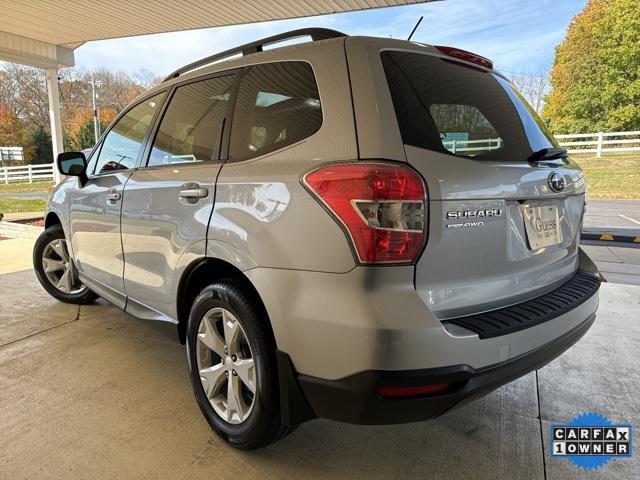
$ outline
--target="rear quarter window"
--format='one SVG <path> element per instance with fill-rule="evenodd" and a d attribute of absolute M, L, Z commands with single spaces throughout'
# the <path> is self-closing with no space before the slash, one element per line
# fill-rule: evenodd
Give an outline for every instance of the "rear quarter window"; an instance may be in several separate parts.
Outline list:
<path fill-rule="evenodd" d="M 240 83 L 233 117 L 229 150 L 229 158 L 236 161 L 243 160 L 262 155 L 287 146 L 311 136 L 321 127 L 323 119 L 320 97 L 311 65 L 300 61 L 290 61 L 255 65 L 248 68 Z"/>
<path fill-rule="evenodd" d="M 483 160 L 508 161 L 525 161 L 533 151 L 554 146 L 555 143 L 545 131 L 540 119 L 521 103 L 522 101 L 508 82 L 491 72 L 426 54 L 394 51 L 382 51 L 381 57 L 403 142 L 410 145 L 442 153 Z"/>

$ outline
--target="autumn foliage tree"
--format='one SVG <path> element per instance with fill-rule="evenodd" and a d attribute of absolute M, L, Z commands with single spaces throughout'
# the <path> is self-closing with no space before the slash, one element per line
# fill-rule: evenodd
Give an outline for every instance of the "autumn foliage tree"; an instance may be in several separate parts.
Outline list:
<path fill-rule="evenodd" d="M 14 146 L 23 147 L 23 152 L 25 161 L 30 161 L 33 154 L 34 147 L 31 143 L 31 140 L 20 119 L 4 105 L 0 105 L 0 146 Z"/>
<path fill-rule="evenodd" d="M 100 119 L 101 132 L 105 130 L 119 112 L 139 94 L 159 81 L 151 72 L 142 70 L 132 75 L 121 72 L 114 72 L 104 69 L 89 71 L 77 67 L 62 69 L 58 72 L 64 148 L 68 150 L 76 150 L 95 145 L 92 108 L 92 83 L 95 82 Z M 47 163 L 52 162 L 52 150 L 49 123 L 48 100 L 44 70 L 16 64 L 4 63 L 0 67 L 0 146 L 23 146 L 26 162 Z"/>
<path fill-rule="evenodd" d="M 551 72 L 552 90 L 547 99 L 543 114 L 555 133 L 640 130 L 640 0 L 589 0 L 584 10 L 572 20 L 565 39 L 556 49 L 555 63 Z"/>
<path fill-rule="evenodd" d="M 71 119 L 68 124 L 67 132 L 69 136 L 70 143 L 70 147 L 79 150 L 91 147 L 96 143 L 93 116 L 93 111 L 87 107 L 76 111 L 75 115 Z M 114 109 L 108 108 L 99 109 L 100 131 L 104 131 L 115 118 L 117 113 Z"/>

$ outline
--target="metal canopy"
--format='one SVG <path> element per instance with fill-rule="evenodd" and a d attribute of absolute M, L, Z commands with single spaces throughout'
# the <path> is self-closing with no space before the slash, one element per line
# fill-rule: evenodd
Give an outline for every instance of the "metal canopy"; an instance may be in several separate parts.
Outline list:
<path fill-rule="evenodd" d="M 76 0 L 4 0 L 1 7 L 0 34 L 0 60 L 15 62 L 46 68 L 73 65 L 73 49 L 89 41 L 219 26 L 224 26 L 303 17 L 424 2 L 429 0 L 156 0 L 104 0 L 98 1 Z"/>

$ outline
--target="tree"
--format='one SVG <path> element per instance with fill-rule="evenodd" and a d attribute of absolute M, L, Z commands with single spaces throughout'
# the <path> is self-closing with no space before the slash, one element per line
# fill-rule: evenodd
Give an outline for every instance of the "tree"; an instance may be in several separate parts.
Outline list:
<path fill-rule="evenodd" d="M 4 105 L 0 105 L 0 146 L 6 147 L 10 147 L 14 146 L 23 147 L 23 154 L 25 162 L 29 162 L 32 157 L 34 149 L 26 130 L 21 120 Z"/>
<path fill-rule="evenodd" d="M 149 89 L 158 85 L 162 82 L 162 77 L 156 75 L 148 69 L 144 68 L 140 68 L 138 71 L 133 73 L 133 77 L 139 85 L 141 85 L 145 89 Z"/>
<path fill-rule="evenodd" d="M 544 106 L 544 101 L 549 89 L 549 76 L 546 72 L 532 73 L 518 73 L 514 72 L 509 75 L 511 81 L 522 95 L 538 113 L 541 113 Z"/>
<path fill-rule="evenodd" d="M 93 119 L 89 119 L 82 124 L 78 130 L 73 138 L 73 145 L 75 150 L 81 150 L 95 146 L 95 137 L 94 124 Z"/>
<path fill-rule="evenodd" d="M 26 128 L 33 128 L 39 124 L 48 124 L 48 101 L 45 76 L 45 70 L 16 64 L 8 63 L 2 66 L 3 74 L 0 78 L 0 103 L 2 103 L 23 122 Z"/>
<path fill-rule="evenodd" d="M 589 0 L 584 10 L 572 20 L 565 39 L 556 49 L 556 56 L 551 75 L 552 90 L 548 97 L 543 113 L 555 133 L 640 130 L 640 2 L 636 0 Z"/>
<path fill-rule="evenodd" d="M 82 148 L 94 145 L 92 98 L 92 78 L 96 81 L 101 130 L 105 130 L 119 112 L 139 94 L 160 80 L 147 71 L 141 70 L 132 76 L 122 72 L 111 72 L 104 69 L 92 72 L 77 68 L 60 69 L 58 81 L 59 86 L 64 146 L 65 150 Z M 49 157 L 47 147 L 50 141 L 48 129 L 49 121 L 49 107 L 44 70 L 9 63 L 0 66 L 0 146 L 23 146 L 27 162 L 34 154 L 38 163 Z"/>
<path fill-rule="evenodd" d="M 31 142 L 34 146 L 34 154 L 31 163 L 34 164 L 42 164 L 51 163 L 53 160 L 52 140 L 44 125 L 40 124 L 31 132 Z"/>
<path fill-rule="evenodd" d="M 93 114 L 92 110 L 88 109 L 80 109 L 70 122 L 67 130 L 69 134 L 69 147 L 78 150 L 92 147 L 96 144 Z M 116 112 L 112 109 L 106 108 L 99 111 L 100 119 L 100 131 L 103 132 L 115 118 Z"/>

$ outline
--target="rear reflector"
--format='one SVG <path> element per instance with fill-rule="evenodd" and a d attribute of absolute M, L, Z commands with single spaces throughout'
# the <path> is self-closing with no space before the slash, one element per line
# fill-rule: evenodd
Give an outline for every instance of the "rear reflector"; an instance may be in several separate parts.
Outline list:
<path fill-rule="evenodd" d="M 443 46 L 436 46 L 434 47 L 449 56 L 462 60 L 484 67 L 488 69 L 493 69 L 493 62 L 487 58 L 471 52 L 453 47 Z"/>
<path fill-rule="evenodd" d="M 414 397 L 417 396 L 430 394 L 441 393 L 449 388 L 450 384 L 433 384 L 431 385 L 395 387 L 385 386 L 377 386 L 377 390 L 379 395 L 384 398 Z"/>
<path fill-rule="evenodd" d="M 346 227 L 360 263 L 410 263 L 415 261 L 422 251 L 426 237 L 426 189 L 420 176 L 408 166 L 400 164 L 369 162 L 339 163 L 323 166 L 306 174 L 302 181 L 309 189 L 335 216 Z"/>

